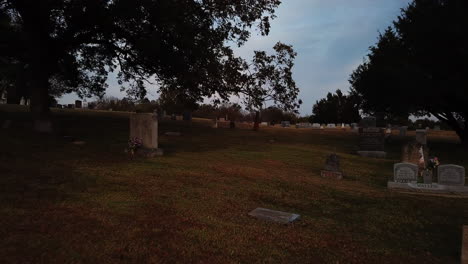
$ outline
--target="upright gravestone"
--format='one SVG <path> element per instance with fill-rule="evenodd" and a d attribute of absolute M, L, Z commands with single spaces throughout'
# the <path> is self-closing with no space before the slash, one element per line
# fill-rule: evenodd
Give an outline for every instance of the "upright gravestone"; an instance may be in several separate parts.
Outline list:
<path fill-rule="evenodd" d="M 426 145 L 427 143 L 427 131 L 424 129 L 420 129 L 416 130 L 416 142 L 422 145 Z"/>
<path fill-rule="evenodd" d="M 448 165 L 442 165 L 438 166 L 437 172 L 438 178 L 438 184 L 445 185 L 464 186 L 465 182 L 465 168 L 461 166 L 450 164 Z"/>
<path fill-rule="evenodd" d="M 372 116 L 368 116 L 370 117 L 364 117 L 360 122 L 360 127 L 365 128 L 372 127 L 376 127 L 376 118 Z"/>
<path fill-rule="evenodd" d="M 290 127 L 290 121 L 282 121 L 281 124 L 282 127 Z"/>
<path fill-rule="evenodd" d="M 366 157 L 382 158 L 386 158 L 386 153 L 384 150 L 385 139 L 385 135 L 383 129 L 375 127 L 363 127 L 359 129 L 359 148 L 358 155 Z"/>
<path fill-rule="evenodd" d="M 396 163 L 398 164 L 394 164 L 394 182 L 400 183 L 417 182 L 418 174 L 418 166 L 414 164 L 410 163 Z"/>
<path fill-rule="evenodd" d="M 343 175 L 341 171 L 340 172 L 339 157 L 335 154 L 330 154 L 332 155 L 328 156 L 325 164 L 324 170 L 321 170 L 321 177 L 328 178 L 338 179 L 342 179 Z"/>
<path fill-rule="evenodd" d="M 80 100 L 75 100 L 75 108 L 82 108 L 82 101 Z"/>
<path fill-rule="evenodd" d="M 336 124 L 330 123 L 328 125 L 327 123 L 327 128 L 336 128 Z"/>
<path fill-rule="evenodd" d="M 142 146 L 137 150 L 137 154 L 139 154 L 148 157 L 153 157 L 158 155 L 162 155 L 162 149 L 158 149 L 158 124 L 157 115 L 149 113 L 135 113 L 130 115 L 130 138 L 133 139 L 138 138 L 142 142 Z"/>
<path fill-rule="evenodd" d="M 313 123 L 312 126 L 313 129 L 320 129 L 320 127 L 321 127 L 319 123 Z"/>

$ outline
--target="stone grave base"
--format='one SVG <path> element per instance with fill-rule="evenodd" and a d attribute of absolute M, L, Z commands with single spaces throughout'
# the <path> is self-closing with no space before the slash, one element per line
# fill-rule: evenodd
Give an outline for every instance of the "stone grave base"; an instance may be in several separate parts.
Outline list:
<path fill-rule="evenodd" d="M 288 224 L 300 218 L 300 215 L 296 214 L 278 211 L 262 208 L 256 208 L 249 213 L 249 215 L 258 219 L 275 222 L 283 224 Z"/>
<path fill-rule="evenodd" d="M 463 227 L 462 234 L 462 242 L 461 259 L 461 263 L 464 264 L 468 264 L 468 225 L 464 225 Z"/>
<path fill-rule="evenodd" d="M 420 192 L 443 193 L 455 193 L 459 194 L 468 195 L 468 186 L 458 186 L 442 185 L 435 183 L 430 184 L 418 183 L 411 182 L 409 183 L 404 183 L 389 181 L 387 184 L 388 189 L 397 189 L 411 191 Z"/>
<path fill-rule="evenodd" d="M 152 158 L 156 156 L 162 156 L 163 154 L 163 149 L 159 148 L 155 149 L 142 148 L 138 148 L 135 154 L 139 156 L 150 158 Z"/>
<path fill-rule="evenodd" d="M 336 179 L 341 180 L 343 178 L 343 174 L 341 172 L 337 171 L 335 171 L 321 170 L 321 177 L 324 178 Z"/>
<path fill-rule="evenodd" d="M 375 158 L 386 158 L 386 152 L 384 151 L 357 151 L 357 153 L 359 156 Z"/>

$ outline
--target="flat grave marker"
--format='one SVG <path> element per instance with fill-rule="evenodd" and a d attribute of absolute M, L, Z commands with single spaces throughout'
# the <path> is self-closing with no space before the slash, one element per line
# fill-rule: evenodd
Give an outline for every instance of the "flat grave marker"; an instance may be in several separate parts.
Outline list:
<path fill-rule="evenodd" d="M 293 222 L 299 219 L 300 215 L 297 214 L 278 211 L 273 210 L 264 208 L 256 208 L 247 214 L 258 219 L 274 222 L 284 224 L 288 224 Z"/>

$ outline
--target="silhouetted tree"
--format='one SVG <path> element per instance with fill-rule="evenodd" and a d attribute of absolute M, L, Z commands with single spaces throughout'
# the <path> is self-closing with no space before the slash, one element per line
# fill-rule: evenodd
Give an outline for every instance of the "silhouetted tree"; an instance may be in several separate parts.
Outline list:
<path fill-rule="evenodd" d="M 366 60 L 351 75 L 350 81 L 354 93 L 362 99 L 362 109 L 366 112 L 385 112 L 400 116 L 411 114 L 419 116 L 432 115 L 449 125 L 458 135 L 462 143 L 468 147 L 468 79 L 468 52 L 466 52 L 468 45 L 468 17 L 465 12 L 468 8 L 468 1 L 462 0 L 415 0 L 404 9 L 399 17 L 394 21 L 393 26 L 380 35 L 377 44 L 371 48 Z"/>
<path fill-rule="evenodd" d="M 194 0 L 161 1 L 153 0 L 127 0 L 75 1 L 53 0 L 34 1 L 24 0 L 0 0 L 0 57 L 5 60 L 18 61 L 24 64 L 30 80 L 31 111 L 37 123 L 46 123 L 49 117 L 48 101 L 51 77 L 61 81 L 65 86 L 82 95 L 102 95 L 106 87 L 105 82 L 109 71 L 117 71 L 120 82 L 129 82 L 132 93 L 144 98 L 145 92 L 145 83 L 154 77 L 163 90 L 179 90 L 180 94 L 190 94 L 193 99 L 212 95 L 217 92 L 222 98 L 227 98 L 233 90 L 228 87 L 233 84 L 225 80 L 225 75 L 228 71 L 230 61 L 234 59 L 233 53 L 227 41 L 242 45 L 249 37 L 249 29 L 253 26 L 257 26 L 262 34 L 268 34 L 270 20 L 273 16 L 275 8 L 280 4 L 279 0 L 200 1 Z"/>
<path fill-rule="evenodd" d="M 293 50 L 292 46 L 277 42 L 273 48 L 276 54 L 269 55 L 264 51 L 256 51 L 251 62 L 247 63 L 246 61 L 238 60 L 230 64 L 231 68 L 236 69 L 243 74 L 238 74 L 234 71 L 228 73 L 230 78 L 236 78 L 231 82 L 237 84 L 234 88 L 233 92 L 237 95 L 243 95 L 248 110 L 256 112 L 255 119 L 254 130 L 258 130 L 258 125 L 260 121 L 260 116 L 259 112 L 266 102 L 271 102 L 276 106 L 286 111 L 296 111 L 303 101 L 297 99 L 299 90 L 292 76 L 292 69 L 294 65 L 294 60 L 297 53 Z"/>
<path fill-rule="evenodd" d="M 326 97 L 316 102 L 313 107 L 313 121 L 320 123 L 349 123 L 358 122 L 360 119 L 359 110 L 359 106 L 358 101 L 356 97 L 352 95 L 345 95 L 338 89 L 335 94 L 328 93 Z"/>

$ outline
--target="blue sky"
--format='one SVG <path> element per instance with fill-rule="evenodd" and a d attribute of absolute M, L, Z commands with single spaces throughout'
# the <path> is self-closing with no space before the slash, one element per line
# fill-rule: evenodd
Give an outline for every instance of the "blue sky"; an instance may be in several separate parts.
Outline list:
<path fill-rule="evenodd" d="M 299 111 L 303 115 L 310 115 L 313 104 L 330 92 L 340 89 L 345 92 L 349 90 L 348 78 L 352 72 L 363 60 L 370 46 L 376 43 L 379 31 L 383 32 L 400 13 L 400 9 L 407 6 L 410 0 L 284 0 L 276 12 L 277 18 L 272 21 L 270 34 L 266 37 L 258 35 L 254 30 L 250 39 L 243 47 L 235 50 L 237 54 L 247 59 L 251 58 L 254 50 L 265 50 L 271 52 L 274 45 L 277 41 L 292 45 L 298 54 L 295 61 L 293 76 L 301 91 L 299 97 L 304 101 Z M 110 78 L 108 82 L 109 86 L 106 95 L 122 98 L 126 94 L 119 91 L 119 87 L 114 79 Z M 77 98 L 73 95 L 66 95 L 60 101 L 64 103 L 70 103 Z M 155 87 L 149 90 L 149 97 L 153 98 L 157 95 Z"/>

